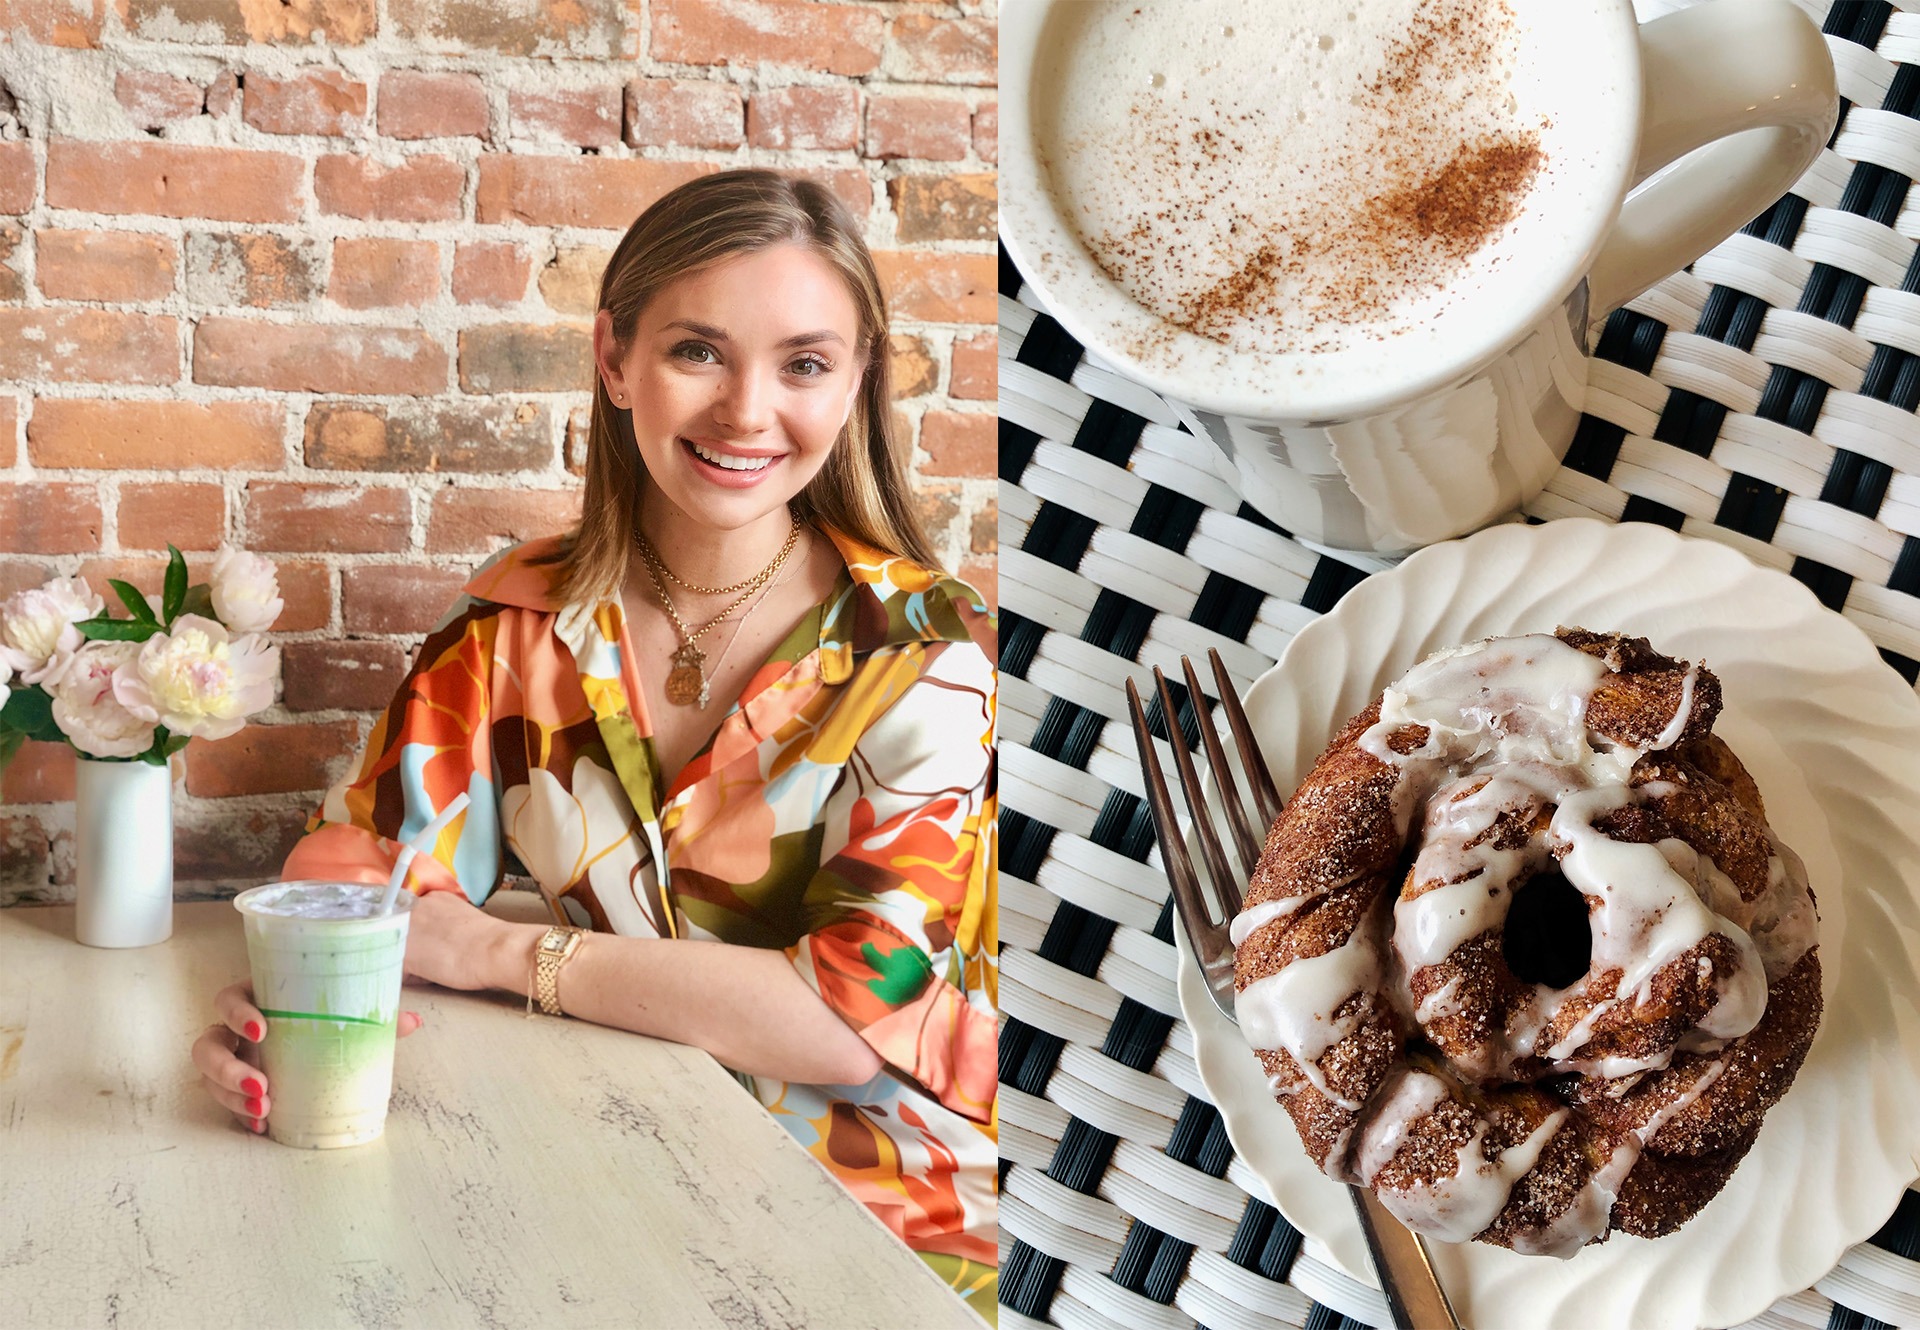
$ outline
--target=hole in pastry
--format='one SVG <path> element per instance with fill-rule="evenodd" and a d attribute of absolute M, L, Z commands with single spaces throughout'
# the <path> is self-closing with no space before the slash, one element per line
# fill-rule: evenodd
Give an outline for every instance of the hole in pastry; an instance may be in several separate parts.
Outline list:
<path fill-rule="evenodd" d="M 1564 988 L 1584 976 L 1591 962 L 1591 941 L 1587 904 L 1581 892 L 1557 871 L 1547 870 L 1534 875 L 1515 893 L 1506 921 L 1501 952 L 1514 975 L 1523 982 L 1543 984 L 1550 988 Z"/>

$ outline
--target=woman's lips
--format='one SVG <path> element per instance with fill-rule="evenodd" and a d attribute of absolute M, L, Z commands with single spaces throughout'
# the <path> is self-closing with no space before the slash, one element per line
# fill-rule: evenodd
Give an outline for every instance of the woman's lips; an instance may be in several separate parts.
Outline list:
<path fill-rule="evenodd" d="M 757 485 L 776 469 L 785 458 L 781 455 L 751 455 L 694 443 L 686 438 L 680 438 L 679 442 L 695 471 L 713 483 L 727 487 L 742 488 Z M 727 458 L 736 463 L 731 466 L 710 460 L 702 454 L 702 447 L 710 455 Z M 740 463 L 753 464 L 744 467 Z"/>

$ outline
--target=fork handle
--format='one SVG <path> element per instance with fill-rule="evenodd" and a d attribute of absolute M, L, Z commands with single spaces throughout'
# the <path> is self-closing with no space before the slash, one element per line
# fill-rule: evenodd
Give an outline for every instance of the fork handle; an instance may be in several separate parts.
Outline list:
<path fill-rule="evenodd" d="M 1349 1187 L 1365 1239 L 1396 1330 L 1462 1330 L 1431 1264 L 1423 1239 L 1385 1209 L 1371 1191 L 1360 1187 Z"/>

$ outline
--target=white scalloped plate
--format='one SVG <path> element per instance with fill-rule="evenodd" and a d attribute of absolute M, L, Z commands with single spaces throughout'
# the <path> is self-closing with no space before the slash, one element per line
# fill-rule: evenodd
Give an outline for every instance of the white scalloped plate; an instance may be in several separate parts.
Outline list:
<path fill-rule="evenodd" d="M 1245 701 L 1280 790 L 1290 792 L 1342 722 L 1433 649 L 1493 635 L 1551 630 L 1561 624 L 1644 635 L 1665 653 L 1709 664 L 1724 682 L 1722 733 L 1754 773 L 1775 829 L 1804 856 L 1819 903 L 1826 1010 L 1810 1054 L 1791 1090 L 1767 1117 L 1756 1146 L 1721 1194 L 1677 1234 L 1653 1242 L 1619 1234 L 1566 1260 L 1521 1256 L 1483 1244 L 1433 1244 L 1434 1259 L 1461 1322 L 1475 1330 L 1531 1330 L 1545 1324 L 1684 1330 L 1735 1325 L 1814 1283 L 1888 1218 L 1920 1168 L 1920 769 L 1920 699 L 1882 662 L 1864 634 L 1783 573 L 1759 568 L 1734 550 L 1651 526 L 1565 519 L 1538 526 L 1505 525 L 1425 550 L 1358 585 L 1334 610 L 1305 627 Z M 1208 1002 L 1182 936 L 1179 999 L 1194 1034 L 1200 1076 L 1222 1113 L 1233 1145 L 1289 1220 L 1359 1282 L 1376 1287 L 1346 1191 L 1315 1169 L 1238 1032 Z"/>

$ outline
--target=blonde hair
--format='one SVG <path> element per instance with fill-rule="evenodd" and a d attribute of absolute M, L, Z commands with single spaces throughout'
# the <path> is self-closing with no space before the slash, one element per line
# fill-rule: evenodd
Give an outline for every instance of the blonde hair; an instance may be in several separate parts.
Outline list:
<path fill-rule="evenodd" d="M 845 281 L 861 318 L 855 363 L 865 363 L 862 383 L 844 429 L 821 469 L 791 503 L 798 521 L 835 528 L 863 544 L 939 568 L 910 495 L 903 458 L 893 436 L 886 300 L 875 265 L 851 215 L 835 196 L 820 184 L 756 168 L 702 176 L 668 193 L 643 212 L 623 236 L 602 276 L 598 307 L 611 313 L 617 342 L 630 343 L 642 310 L 667 284 L 724 260 L 789 243 L 803 244 L 831 265 Z M 616 409 L 596 372 L 586 457 L 582 519 L 556 555 L 556 590 L 567 603 L 617 596 L 628 571 L 644 470 L 627 416 Z"/>

